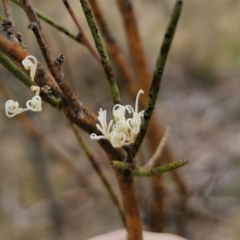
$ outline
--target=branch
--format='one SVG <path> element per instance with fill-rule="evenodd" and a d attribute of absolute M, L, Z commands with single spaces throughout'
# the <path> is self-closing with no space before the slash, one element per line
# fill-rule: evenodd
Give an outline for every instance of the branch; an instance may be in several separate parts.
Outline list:
<path fill-rule="evenodd" d="M 3 24 L 4 30 L 8 35 L 9 36 L 13 38 L 16 38 L 16 31 L 13 25 L 12 17 L 12 13 L 11 8 L 9 2 L 9 0 L 3 0 L 3 4 L 6 17 L 7 18 L 3 20 Z"/>
<path fill-rule="evenodd" d="M 67 0 L 63 0 L 63 2 L 68 11 L 74 22 L 79 32 L 78 39 L 81 39 L 81 43 L 85 45 L 89 50 L 91 53 L 96 59 L 96 60 L 100 61 L 99 55 L 98 54 L 94 48 L 92 46 L 88 40 L 81 26 L 74 13 Z"/>
<path fill-rule="evenodd" d="M 100 29 L 102 35 L 105 41 L 106 45 L 107 51 L 111 58 L 114 62 L 119 71 L 123 76 L 123 80 L 122 80 L 124 85 L 126 84 L 128 90 L 130 94 L 134 99 L 137 94 L 139 88 L 135 86 L 132 77 L 132 72 L 128 64 L 126 59 L 119 48 L 116 41 L 111 33 L 108 28 L 107 24 L 105 20 L 102 12 L 96 0 L 89 0 L 91 7 L 95 17 Z"/>
<path fill-rule="evenodd" d="M 87 21 L 93 37 L 96 47 L 100 56 L 103 67 L 108 81 L 114 104 L 117 104 L 121 102 L 119 91 L 115 80 L 110 62 L 105 48 L 94 18 L 88 2 L 87 0 L 80 0 L 82 7 L 83 10 Z"/>
<path fill-rule="evenodd" d="M 148 169 L 153 168 L 156 164 L 159 158 L 160 158 L 165 146 L 166 146 L 166 142 L 169 134 L 170 128 L 169 126 L 168 126 L 163 137 L 160 142 L 155 152 L 152 156 L 150 160 L 146 163 L 146 165 L 141 168 L 143 168 Z"/>
<path fill-rule="evenodd" d="M 142 168 L 138 169 L 136 169 L 131 172 L 132 176 L 151 176 L 158 175 L 165 172 L 170 171 L 171 171 L 180 167 L 184 166 L 189 161 L 184 160 L 180 160 L 172 163 L 166 164 L 155 168 L 149 169 Z"/>
<path fill-rule="evenodd" d="M 133 176 L 137 176 L 142 177 L 159 175 L 160 174 L 169 171 L 171 171 L 180 167 L 181 167 L 188 163 L 187 162 L 186 160 L 180 160 L 168 164 L 153 168 L 149 169 L 143 168 L 139 167 L 141 168 L 135 167 L 133 163 L 130 163 L 118 161 L 112 161 L 111 163 L 115 168 L 123 170 L 129 170 L 131 175 Z"/>
<path fill-rule="evenodd" d="M 141 124 L 141 128 L 133 147 L 133 156 L 135 156 L 139 149 L 145 136 L 148 125 L 151 117 L 154 110 L 159 91 L 163 73 L 165 65 L 170 48 L 174 35 L 180 15 L 182 7 L 182 1 L 178 0 L 175 5 L 173 11 L 170 22 L 165 33 L 164 38 L 158 57 L 150 89 L 149 93 L 148 98 L 147 106 L 144 112 L 144 116 Z"/>
<path fill-rule="evenodd" d="M 99 165 L 94 157 L 90 151 L 87 146 L 84 142 L 77 128 L 74 124 L 70 123 L 71 128 L 73 131 L 77 139 L 80 146 L 86 155 L 92 165 L 93 168 L 101 180 L 108 192 L 120 215 L 124 225 L 125 225 L 125 218 L 124 211 L 118 198 L 116 194 L 112 188 L 110 183 Z"/>
<path fill-rule="evenodd" d="M 9 0 L 3 0 L 4 10 L 5 10 L 6 18 L 8 21 L 12 22 L 12 14 L 9 2 Z"/>
<path fill-rule="evenodd" d="M 77 100 L 69 85 L 66 80 L 63 72 L 62 71 L 61 67 L 62 61 L 61 63 L 54 59 L 51 52 L 46 39 L 42 30 L 41 25 L 29 1 L 27 0 L 20 0 L 20 3 L 26 14 L 30 22 L 29 26 L 33 31 L 37 40 L 42 53 L 45 60 L 51 73 L 55 80 L 58 84 L 64 95 L 65 95 L 68 102 L 70 104 L 76 108 L 80 108 Z"/>
<path fill-rule="evenodd" d="M 131 0 L 117 0 L 118 5 L 122 16 L 127 38 L 128 46 L 129 51 L 132 59 L 132 61 L 136 75 L 136 80 L 137 78 L 139 82 L 138 86 L 138 90 L 140 88 L 146 91 L 149 87 L 150 78 L 143 50 L 141 43 L 140 37 L 138 32 L 136 20 L 132 5 Z"/>
<path fill-rule="evenodd" d="M 35 8 L 34 9 L 34 10 L 36 14 L 39 18 L 47 23 L 53 27 L 66 35 L 76 41 L 81 44 L 83 44 L 79 36 L 79 34 L 77 35 L 75 35 L 66 28 L 65 27 L 60 25 L 60 24 L 50 17 L 46 15 L 42 12 Z M 11 0 L 12 2 L 21 7 L 21 6 L 18 0 Z"/>

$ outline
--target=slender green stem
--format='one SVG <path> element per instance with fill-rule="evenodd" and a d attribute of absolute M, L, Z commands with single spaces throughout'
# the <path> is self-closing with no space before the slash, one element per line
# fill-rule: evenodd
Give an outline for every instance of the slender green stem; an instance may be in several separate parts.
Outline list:
<path fill-rule="evenodd" d="M 137 168 L 135 167 L 137 166 L 133 163 L 125 162 L 114 160 L 115 161 L 111 161 L 112 166 L 119 169 L 124 170 L 129 170 Z"/>
<path fill-rule="evenodd" d="M 116 194 L 112 188 L 110 183 L 107 179 L 107 178 L 97 162 L 85 143 L 84 142 L 76 126 L 72 123 L 70 123 L 70 125 L 77 139 L 80 146 L 85 153 L 93 167 L 96 172 L 100 178 L 107 190 L 112 200 L 116 206 L 123 221 L 123 222 L 125 226 L 125 216 L 123 208 Z"/>
<path fill-rule="evenodd" d="M 11 60 L 0 51 L 0 63 L 10 72 L 24 84 L 28 87 L 30 88 L 32 85 L 36 85 L 37 84 L 33 81 L 32 81 L 30 77 L 29 77 L 16 66 Z"/>
<path fill-rule="evenodd" d="M 149 176 L 159 175 L 160 174 L 169 171 L 171 171 L 180 167 L 184 166 L 187 162 L 188 161 L 182 160 L 184 161 L 180 160 L 181 161 L 177 161 L 164 165 L 155 168 L 149 169 L 144 169 L 146 168 L 140 169 L 142 168 L 132 170 L 131 173 L 132 176 L 144 177 Z"/>
<path fill-rule="evenodd" d="M 39 18 L 47 23 L 56 29 L 68 36 L 72 39 L 85 46 L 86 46 L 93 55 L 99 62 L 100 60 L 99 56 L 97 53 L 93 48 L 85 35 L 80 25 L 77 21 L 74 14 L 73 17 L 72 15 L 74 21 L 76 24 L 79 31 L 80 32 L 76 35 L 69 31 L 68 29 L 61 25 L 53 19 L 35 8 L 33 8 L 36 14 Z M 12 2 L 21 7 L 21 6 L 18 0 L 11 0 Z"/>
<path fill-rule="evenodd" d="M 113 161 L 110 163 L 114 166 L 113 167 L 123 170 L 128 170 L 130 171 L 132 176 L 138 176 L 142 177 L 147 176 L 151 176 L 158 175 L 164 172 L 170 171 L 183 166 L 188 162 L 185 160 L 180 160 L 164 165 L 154 168 L 148 169 L 144 168 L 146 167 L 138 168 L 131 163 L 124 162 L 118 161 Z"/>
<path fill-rule="evenodd" d="M 149 122 L 155 107 L 155 106 L 159 91 L 163 73 L 165 65 L 171 45 L 177 25 L 180 15 L 182 7 L 182 1 L 178 0 L 175 4 L 170 21 L 170 22 L 166 30 L 161 48 L 159 53 L 154 72 L 148 97 L 147 106 L 144 112 L 144 116 L 141 124 L 141 128 L 139 133 L 134 144 L 132 153 L 134 158 L 140 147 L 145 136 L 148 125 Z"/>
<path fill-rule="evenodd" d="M 46 15 L 42 12 L 38 10 L 35 7 L 34 10 L 37 16 L 44 21 L 58 30 L 62 32 L 74 40 L 80 43 L 81 43 L 80 39 L 78 35 L 75 35 L 66 28 L 60 25 L 60 24 L 50 17 Z M 21 7 L 21 6 L 18 0 L 11 0 L 12 2 Z"/>
<path fill-rule="evenodd" d="M 36 85 L 36 83 L 22 71 L 6 56 L 0 51 L 0 64 L 1 64 L 10 72 L 17 78 L 25 85 L 30 88 L 32 85 Z M 45 100 L 55 107 L 59 107 L 60 103 L 60 99 L 56 99 L 53 97 L 49 95 L 45 95 Z"/>
<path fill-rule="evenodd" d="M 90 7 L 88 1 L 89 0 L 80 0 L 84 13 L 90 29 L 97 49 L 100 56 L 103 67 L 106 75 L 114 103 L 116 104 L 121 102 L 119 91 L 115 80 L 110 62 L 110 61 L 105 48 L 100 34 Z"/>

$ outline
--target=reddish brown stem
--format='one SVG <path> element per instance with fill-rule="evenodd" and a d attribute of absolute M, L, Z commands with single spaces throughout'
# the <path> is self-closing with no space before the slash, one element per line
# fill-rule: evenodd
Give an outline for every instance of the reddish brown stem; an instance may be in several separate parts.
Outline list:
<path fill-rule="evenodd" d="M 12 14 L 10 6 L 9 0 L 3 0 L 3 4 L 6 16 L 6 19 L 11 22 L 12 22 Z"/>
<path fill-rule="evenodd" d="M 73 20 L 79 32 L 78 40 L 79 38 L 81 42 L 81 43 L 87 47 L 92 54 L 96 59 L 96 60 L 100 62 L 100 58 L 97 52 L 90 43 L 83 30 L 72 9 L 68 1 L 67 0 L 63 0 L 63 2 L 65 6 Z"/>
<path fill-rule="evenodd" d="M 143 50 L 141 43 L 140 37 L 138 32 L 136 20 L 131 1 L 123 0 L 117 0 L 118 5 L 122 16 L 127 38 L 128 46 L 131 56 L 134 68 L 136 75 L 136 79 L 138 79 L 138 86 L 146 92 L 149 87 L 150 80 L 150 76 L 147 67 Z M 163 185 L 161 182 L 161 176 L 151 178 L 152 184 L 153 200 L 151 205 L 152 209 L 151 208 L 150 214 L 154 216 L 154 220 L 149 223 L 156 222 L 157 228 L 151 224 L 151 230 L 162 232 L 163 228 L 163 198 L 162 200 Z M 151 143 L 152 147 L 151 148 L 153 154 L 157 146 L 159 141 L 163 135 L 162 129 L 158 126 L 154 129 L 155 133 L 154 135 L 161 135 L 157 142 L 152 135 L 148 134 L 151 139 Z M 140 102 L 141 106 L 145 108 L 145 105 L 147 101 L 147 94 L 144 94 L 143 99 L 142 97 Z M 149 124 L 148 132 L 153 129 L 152 124 Z M 156 126 L 156 122 L 153 120 Z M 155 195 L 154 193 L 160 193 Z M 158 129 L 158 131 L 155 130 Z"/>
<path fill-rule="evenodd" d="M 140 218 L 139 213 L 138 205 L 136 201 L 135 190 L 135 186 L 133 178 L 128 172 L 124 174 L 118 170 L 115 170 L 119 184 L 122 195 L 124 206 L 125 212 L 126 226 L 128 234 L 128 240 L 142 240 L 142 226 Z"/>
<path fill-rule="evenodd" d="M 6 32 L 8 36 L 14 39 L 16 39 L 16 31 L 13 25 L 12 14 L 12 13 L 9 0 L 3 0 L 3 4 L 6 17 L 6 19 L 4 19 L 2 24 L 5 32 Z"/>
<path fill-rule="evenodd" d="M 121 52 L 114 38 L 109 30 L 101 10 L 96 0 L 89 0 L 91 7 L 98 24 L 102 34 L 105 40 L 107 51 L 115 63 L 115 64 L 119 70 L 119 74 L 120 73 L 123 75 L 124 79 L 124 83 L 126 83 L 129 90 L 130 88 L 132 93 L 135 99 L 135 96 L 138 90 L 134 87 L 132 80 L 132 72 L 128 65 L 127 66 L 127 61 L 124 56 Z"/>
<path fill-rule="evenodd" d="M 136 20 L 132 5 L 130 0 L 117 0 L 118 5 L 123 19 L 123 21 L 125 28 L 129 49 L 133 64 L 136 75 L 136 79 L 138 80 L 141 87 L 144 91 L 147 91 L 149 87 L 150 77 L 147 67 L 147 66 L 139 34 L 138 32 Z"/>

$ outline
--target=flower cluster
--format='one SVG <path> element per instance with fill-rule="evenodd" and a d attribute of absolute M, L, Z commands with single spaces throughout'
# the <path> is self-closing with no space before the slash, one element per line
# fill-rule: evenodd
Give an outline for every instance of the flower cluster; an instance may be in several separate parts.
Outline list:
<path fill-rule="evenodd" d="M 9 100 L 5 103 L 5 112 L 8 117 L 14 117 L 14 116 L 23 112 L 29 110 L 33 111 L 38 112 L 42 110 L 42 100 L 40 96 L 39 97 L 40 91 L 40 87 L 33 85 L 29 88 L 35 93 L 35 96 L 31 98 L 33 99 L 27 101 L 26 104 L 26 108 L 21 108 L 20 109 L 19 104 L 17 101 Z M 30 70 L 30 76 L 33 82 L 36 73 L 37 65 L 37 60 L 34 56 L 30 55 L 26 57 L 22 62 L 23 65 L 26 70 Z"/>
<path fill-rule="evenodd" d="M 114 148 L 119 148 L 123 146 L 129 145 L 133 143 L 137 134 L 139 133 L 140 129 L 141 122 L 144 112 L 144 111 L 138 112 L 138 102 L 140 94 L 144 93 L 143 90 L 139 90 L 136 99 L 135 105 L 135 109 L 129 105 L 124 106 L 120 104 L 116 104 L 113 108 L 112 113 L 113 111 L 114 120 L 111 120 L 107 125 L 107 114 L 106 110 L 99 109 L 99 114 L 98 119 L 100 123 L 95 125 L 102 134 L 103 135 L 97 135 L 93 132 L 90 136 L 91 139 L 96 140 L 105 139 L 109 140 Z M 133 117 L 126 118 L 126 112 Z"/>

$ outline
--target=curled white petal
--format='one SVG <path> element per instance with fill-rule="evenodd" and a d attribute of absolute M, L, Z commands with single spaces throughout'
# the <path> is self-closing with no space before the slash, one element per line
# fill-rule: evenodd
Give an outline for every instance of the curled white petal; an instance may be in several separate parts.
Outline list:
<path fill-rule="evenodd" d="M 140 130 L 140 126 L 141 122 L 140 119 L 136 118 L 130 118 L 132 119 L 128 119 L 127 121 L 129 125 L 131 130 L 131 134 L 135 134 L 134 135 L 138 134 Z"/>
<path fill-rule="evenodd" d="M 140 89 L 138 92 L 136 99 L 135 106 L 135 113 L 139 112 L 138 111 L 138 105 L 140 94 L 144 94 L 144 91 Z"/>
<path fill-rule="evenodd" d="M 98 129 L 103 135 L 104 136 L 108 139 L 109 139 L 109 137 L 112 125 L 113 125 L 113 120 L 110 121 L 108 125 L 107 122 L 107 111 L 105 110 L 100 109 L 99 112 L 98 121 L 99 119 L 100 124 L 96 124 L 96 126 Z"/>
<path fill-rule="evenodd" d="M 93 132 L 90 136 L 90 137 L 92 140 L 96 140 L 107 139 L 105 136 L 101 135 L 97 135 L 94 133 Z"/>
<path fill-rule="evenodd" d="M 114 119 L 116 122 L 121 121 L 126 121 L 125 114 L 125 106 L 124 106 L 120 104 L 116 104 L 116 106 L 115 104 L 112 111 L 113 113 Z"/>
<path fill-rule="evenodd" d="M 35 91 L 35 95 L 38 96 L 39 96 L 40 92 L 40 87 L 38 86 L 32 85 L 30 88 L 34 93 Z"/>
<path fill-rule="evenodd" d="M 34 56 L 30 55 L 28 56 L 24 59 L 22 60 L 22 64 L 26 70 L 30 70 L 30 76 L 32 80 L 33 81 L 34 81 L 35 73 L 36 75 L 37 64 L 37 60 Z"/>
<path fill-rule="evenodd" d="M 112 131 L 110 137 L 110 141 L 113 147 L 115 148 L 119 148 L 123 146 L 124 144 L 125 146 L 126 139 L 126 135 L 122 132 Z"/>
<path fill-rule="evenodd" d="M 28 110 L 27 108 L 23 109 L 24 108 L 19 108 L 19 103 L 17 101 L 9 100 L 5 103 L 5 112 L 8 117 L 12 117 L 16 116 L 16 115 Z"/>
<path fill-rule="evenodd" d="M 30 101 L 29 99 L 26 103 L 27 108 L 32 111 L 38 112 L 42 110 L 42 101 L 41 97 L 36 95 L 37 96 L 34 96 Z"/>
<path fill-rule="evenodd" d="M 139 114 L 138 111 L 139 98 L 141 94 L 144 94 L 144 91 L 143 90 L 139 90 L 136 98 L 135 105 L 135 111 L 132 106 L 128 105 L 126 105 L 126 110 L 127 108 L 128 112 L 133 114 L 133 117 L 140 117 L 139 115 L 143 113 L 145 111 L 141 111 Z"/>

